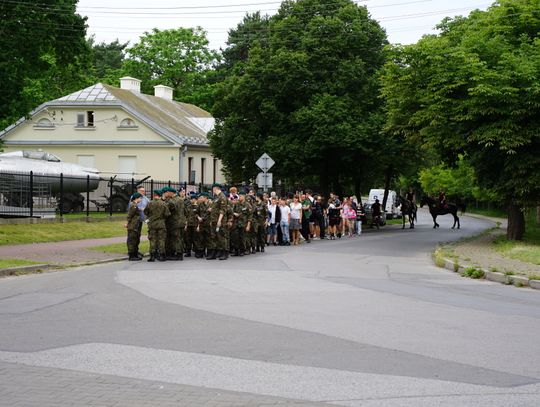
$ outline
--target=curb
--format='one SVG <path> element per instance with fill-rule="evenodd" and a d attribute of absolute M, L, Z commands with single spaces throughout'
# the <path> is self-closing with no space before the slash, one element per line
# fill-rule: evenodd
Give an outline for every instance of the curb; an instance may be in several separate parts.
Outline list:
<path fill-rule="evenodd" d="M 59 267 L 58 265 L 46 264 L 35 264 L 35 265 L 12 267 L 10 268 L 0 269 L 0 277 L 14 276 L 21 274 L 32 274 L 39 273 L 43 271 L 54 269 Z"/>
<path fill-rule="evenodd" d="M 462 273 L 469 267 L 473 267 L 483 272 L 484 276 L 479 279 L 484 279 L 489 281 L 496 282 L 506 285 L 513 285 L 517 287 L 529 287 L 533 289 L 540 290 L 540 280 L 529 280 L 529 277 L 518 275 L 510 275 L 498 272 L 491 271 L 474 266 L 462 265 L 451 259 L 444 258 L 444 264 L 443 268 L 453 272 Z"/>
<path fill-rule="evenodd" d="M 5 277 L 21 275 L 26 274 L 36 274 L 47 271 L 62 270 L 72 268 L 96 265 L 104 264 L 123 261 L 129 259 L 125 257 L 118 257 L 109 259 L 86 262 L 82 263 L 64 264 L 38 264 L 34 265 L 13 267 L 11 268 L 0 269 L 0 278 Z"/>

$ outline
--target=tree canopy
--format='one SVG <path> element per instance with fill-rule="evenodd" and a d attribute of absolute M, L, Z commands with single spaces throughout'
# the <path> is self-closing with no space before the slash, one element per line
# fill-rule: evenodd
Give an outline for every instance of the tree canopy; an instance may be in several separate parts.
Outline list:
<path fill-rule="evenodd" d="M 523 206 L 536 204 L 540 197 L 540 136 L 539 128 L 540 112 L 540 27 L 539 1 L 517 0 L 500 0 L 486 11 L 474 11 L 466 18 L 445 19 L 439 27 L 442 33 L 425 37 L 414 45 L 398 47 L 394 50 L 393 60 L 387 64 L 384 72 L 383 89 L 388 115 L 387 130 L 428 148 L 435 148 L 447 163 L 454 163 L 460 153 L 466 153 L 475 170 L 475 175 L 481 185 L 495 192 L 497 197 L 509 207 L 509 237 L 519 239 L 523 232 L 523 215 L 519 210 Z"/>
<path fill-rule="evenodd" d="M 202 28 L 183 28 L 163 30 L 155 29 L 142 35 L 138 43 L 127 49 L 127 56 L 124 62 L 123 70 L 127 74 L 142 79 L 142 88 L 145 93 L 152 93 L 155 85 L 166 85 L 172 87 L 175 91 L 175 97 L 184 102 L 192 102 L 207 107 L 208 91 L 204 89 L 207 82 L 212 82 L 213 72 L 212 68 L 217 64 L 219 57 L 218 53 L 209 49 L 205 32 Z M 202 97 L 198 92 L 202 92 Z"/>
<path fill-rule="evenodd" d="M 257 172 L 254 162 L 262 152 L 267 151 L 277 162 L 273 170 L 275 177 L 294 183 L 313 175 L 325 190 L 331 185 L 335 188 L 345 181 L 344 177 L 359 178 L 363 159 L 373 154 L 383 120 L 377 75 L 384 62 L 384 47 L 387 42 L 385 32 L 368 14 L 366 8 L 348 0 L 300 0 L 283 2 L 278 13 L 269 19 L 267 29 L 256 31 L 252 38 L 248 28 L 258 21 L 246 20 L 234 31 L 235 37 L 229 40 L 235 44 L 249 43 L 247 61 L 242 57 L 234 57 L 242 62 L 242 69 L 235 70 L 222 84 L 217 94 L 214 108 L 217 124 L 210 141 L 215 154 L 222 159 L 228 174 L 233 181 L 251 180 Z M 236 34 L 245 36 L 243 41 Z"/>
<path fill-rule="evenodd" d="M 86 39 L 86 19 L 76 13 L 76 0 L 44 0 L 37 4 L 33 1 L 21 0 L 17 1 L 0 1 L 0 78 L 2 78 L 2 92 L 0 92 L 0 128 L 3 128 L 25 115 L 33 108 L 43 102 L 73 91 L 87 84 L 85 73 L 89 66 L 90 49 Z"/>

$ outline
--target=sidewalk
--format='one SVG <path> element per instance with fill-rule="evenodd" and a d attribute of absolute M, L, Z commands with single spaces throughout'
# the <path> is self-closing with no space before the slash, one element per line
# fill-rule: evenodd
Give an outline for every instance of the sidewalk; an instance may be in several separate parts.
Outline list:
<path fill-rule="evenodd" d="M 489 220 L 495 223 L 500 223 L 499 229 L 494 229 L 488 234 L 460 243 L 455 245 L 454 252 L 462 262 L 475 265 L 485 269 L 495 269 L 503 273 L 508 272 L 525 275 L 529 275 L 533 274 L 540 275 L 540 266 L 530 263 L 522 262 L 522 261 L 505 257 L 494 249 L 492 244 L 493 240 L 499 236 L 504 235 L 507 227 L 507 220 L 503 218 L 496 218 L 473 214 L 464 214 L 464 216 L 474 217 Z"/>
<path fill-rule="evenodd" d="M 74 240 L 57 242 L 16 245 L 0 246 L 0 258 L 11 259 L 17 259 L 33 261 L 43 264 L 49 264 L 63 266 L 68 266 L 123 259 L 126 255 L 107 253 L 91 250 L 89 248 L 97 246 L 126 242 L 126 237 L 115 237 L 113 238 Z M 141 240 L 146 240 L 146 236 L 142 236 Z"/>

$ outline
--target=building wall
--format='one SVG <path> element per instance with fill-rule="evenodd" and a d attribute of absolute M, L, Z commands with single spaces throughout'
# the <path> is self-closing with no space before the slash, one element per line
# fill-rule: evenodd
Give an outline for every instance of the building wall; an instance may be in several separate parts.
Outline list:
<path fill-rule="evenodd" d="M 214 183 L 213 170 L 213 158 L 209 147 L 188 147 L 182 158 L 182 146 L 170 144 L 167 140 L 139 121 L 127 114 L 120 108 L 51 108 L 36 115 L 29 121 L 17 127 L 4 137 L 4 152 L 41 149 L 56 155 L 63 161 L 93 166 L 103 173 L 104 177 L 116 175 L 120 178 L 142 178 L 149 176 L 156 180 L 188 182 L 188 156 L 193 158 L 192 170 L 196 173 L 195 183 L 201 182 L 201 157 L 206 159 L 204 183 Z M 85 113 L 90 110 L 94 112 L 94 127 L 77 127 L 77 113 Z M 221 163 L 217 161 L 216 182 L 225 182 L 221 171 Z M 133 161 L 135 174 L 128 173 L 119 174 L 120 167 L 129 168 Z M 40 119 L 48 119 L 55 126 L 50 128 L 38 126 Z M 124 128 L 119 125 L 125 119 L 131 119 L 136 127 Z M 51 142 L 74 143 L 65 145 L 51 144 Z M 10 144 L 14 141 L 25 141 L 25 144 Z M 135 146 L 136 142 L 147 144 Z M 182 179 L 178 178 L 182 171 Z"/>

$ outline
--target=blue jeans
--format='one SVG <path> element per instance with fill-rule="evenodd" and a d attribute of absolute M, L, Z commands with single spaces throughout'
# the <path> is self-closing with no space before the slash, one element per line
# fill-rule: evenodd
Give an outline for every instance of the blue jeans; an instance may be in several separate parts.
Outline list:
<path fill-rule="evenodd" d="M 280 223 L 280 227 L 282 232 L 283 238 L 283 242 L 285 243 L 290 241 L 289 236 L 289 223 L 288 223 L 281 221 Z"/>

